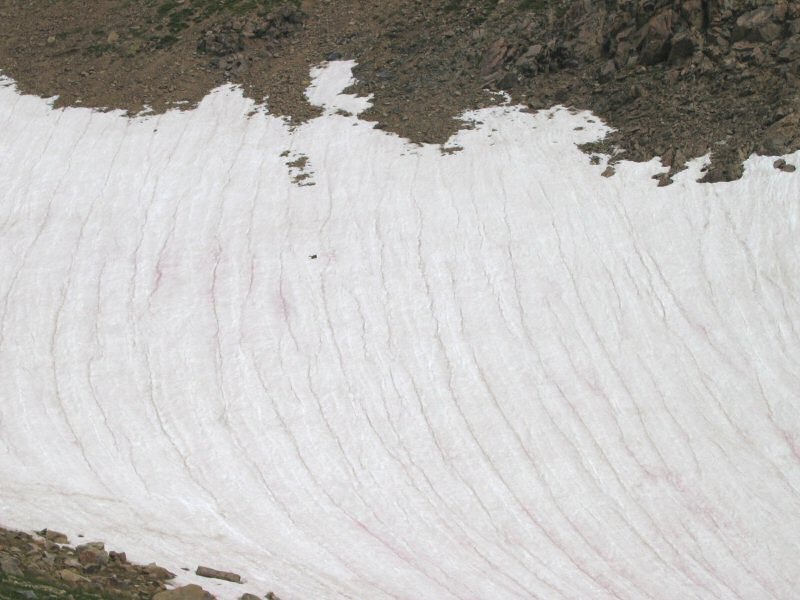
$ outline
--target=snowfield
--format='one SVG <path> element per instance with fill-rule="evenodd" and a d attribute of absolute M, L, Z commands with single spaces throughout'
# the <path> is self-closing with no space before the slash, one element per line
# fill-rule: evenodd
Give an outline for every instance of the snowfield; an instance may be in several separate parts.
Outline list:
<path fill-rule="evenodd" d="M 476 124 L 450 141 L 451 152 L 410 144 L 356 117 L 369 101 L 344 95 L 353 64 L 339 61 L 318 70 L 308 96 L 327 114 L 295 129 L 261 110 L 234 88 L 216 89 L 195 110 L 134 118 L 82 109 L 55 110 L 43 99 L 20 95 L 6 78 L 0 87 L 0 523 L 20 528 L 49 527 L 84 536 L 180 572 L 179 582 L 197 581 L 181 568 L 205 564 L 243 574 L 245 585 L 200 582 L 222 598 L 272 590 L 284 600 L 553 600 L 796 599 L 800 582 L 800 175 L 778 172 L 769 158 L 751 157 L 740 182 L 697 185 L 702 158 L 666 188 L 656 187 L 657 162 L 621 165 L 610 179 L 574 146 L 606 131 L 591 114 L 557 109 L 530 115 L 507 105 L 467 115 Z"/>

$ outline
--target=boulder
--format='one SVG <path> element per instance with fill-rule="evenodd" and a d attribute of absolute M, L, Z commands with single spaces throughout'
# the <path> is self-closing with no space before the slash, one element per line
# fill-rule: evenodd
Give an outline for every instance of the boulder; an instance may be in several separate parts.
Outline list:
<path fill-rule="evenodd" d="M 88 582 L 89 580 L 76 572 L 72 570 L 68 569 L 63 569 L 58 572 L 60 578 L 64 581 L 70 584 L 76 584 Z"/>
<path fill-rule="evenodd" d="M 686 30 L 677 34 L 672 38 L 671 47 L 668 59 L 669 65 L 678 65 L 683 63 L 694 55 L 696 51 L 702 49 L 703 37 L 697 30 Z"/>
<path fill-rule="evenodd" d="M 732 42 L 742 40 L 757 42 L 771 42 L 779 38 L 783 32 L 783 28 L 780 10 L 778 6 L 764 6 L 745 13 L 738 17 L 732 32 Z M 785 8 L 782 15 L 785 19 Z"/>
<path fill-rule="evenodd" d="M 607 82 L 611 80 L 614 76 L 617 70 L 616 65 L 614 60 L 607 60 L 600 69 L 598 76 L 599 81 L 603 82 Z"/>
<path fill-rule="evenodd" d="M 507 61 L 513 57 L 514 53 L 512 46 L 506 39 L 501 37 L 494 42 L 485 54 L 480 66 L 481 74 L 485 76 L 492 74 L 502 67 Z"/>
<path fill-rule="evenodd" d="M 152 563 L 144 567 L 145 572 L 156 579 L 162 581 L 164 581 L 175 578 L 175 574 L 164 568 L 153 563 Z"/>
<path fill-rule="evenodd" d="M 151 600 L 213 600 L 216 598 L 201 587 L 195 584 L 191 584 L 170 590 L 167 590 L 156 593 Z"/>
<path fill-rule="evenodd" d="M 699 30 L 706 26 L 704 13 L 703 0 L 683 0 L 680 4 L 680 17 L 682 21 L 688 24 L 690 28 Z"/>
<path fill-rule="evenodd" d="M 15 558 L 5 553 L 0 553 L 0 573 L 2 574 L 14 576 L 22 576 L 22 572 L 19 561 Z"/>
<path fill-rule="evenodd" d="M 540 44 L 534 44 L 516 61 L 515 65 L 524 75 L 534 75 L 539 71 L 539 67 L 538 63 L 543 53 L 543 46 Z"/>
<path fill-rule="evenodd" d="M 800 37 L 796 36 L 792 36 L 781 46 L 777 55 L 778 61 L 785 63 L 800 59 Z"/>
<path fill-rule="evenodd" d="M 241 583 L 241 579 L 240 575 L 231 572 L 223 571 L 203 566 L 198 566 L 195 573 L 199 576 L 209 578 L 219 579 L 236 583 Z"/>
<path fill-rule="evenodd" d="M 48 541 L 59 544 L 68 544 L 69 540 L 67 536 L 60 532 L 53 530 L 45 529 L 37 533 Z"/>
<path fill-rule="evenodd" d="M 671 48 L 672 26 L 673 14 L 670 9 L 656 15 L 647 22 L 637 35 L 641 40 L 639 48 L 639 62 L 644 65 L 654 65 L 662 62 L 668 58 Z"/>
<path fill-rule="evenodd" d="M 771 125 L 765 132 L 762 145 L 766 155 L 780 155 L 800 148 L 800 113 L 792 112 Z"/>
<path fill-rule="evenodd" d="M 784 172 L 790 173 L 796 171 L 795 165 L 789 164 L 783 159 L 778 159 L 772 164 L 775 168 Z"/>
<path fill-rule="evenodd" d="M 503 74 L 497 82 L 496 84 L 498 89 L 507 91 L 513 89 L 517 84 L 519 78 L 515 71 L 510 71 Z"/>
<path fill-rule="evenodd" d="M 96 570 L 108 564 L 109 558 L 109 554 L 105 551 L 103 542 L 92 542 L 80 545 L 75 548 L 75 554 L 78 560 L 85 570 Z"/>
<path fill-rule="evenodd" d="M 199 43 L 198 48 L 201 52 L 214 56 L 221 57 L 240 52 L 244 49 L 244 36 L 239 32 L 228 29 L 213 31 L 207 31 Z"/>

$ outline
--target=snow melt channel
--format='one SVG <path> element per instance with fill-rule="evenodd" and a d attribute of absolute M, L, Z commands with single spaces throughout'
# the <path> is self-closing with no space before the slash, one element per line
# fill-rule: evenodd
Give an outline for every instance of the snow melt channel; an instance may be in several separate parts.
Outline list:
<path fill-rule="evenodd" d="M 104 540 L 138 560 L 155 560 L 173 570 L 201 563 L 241 572 L 246 586 L 203 584 L 223 597 L 273 590 L 285 600 L 330 599 L 791 599 L 800 587 L 800 273 L 797 244 L 800 178 L 773 170 L 768 159 L 752 157 L 740 182 L 698 185 L 699 161 L 666 189 L 654 185 L 658 164 L 623 164 L 609 180 L 574 145 L 601 136 L 605 128 L 588 114 L 555 110 L 531 115 L 506 106 L 469 114 L 476 124 L 450 141 L 460 152 L 410 144 L 350 115 L 366 108 L 365 100 L 339 94 L 351 78 L 351 63 L 334 63 L 318 71 L 309 95 L 327 114 L 295 129 L 260 112 L 234 88 L 217 89 L 194 110 L 138 119 L 80 109 L 55 110 L 44 100 L 18 94 L 7 79 L 0 96 L 0 521 L 22 528 L 52 527 Z"/>

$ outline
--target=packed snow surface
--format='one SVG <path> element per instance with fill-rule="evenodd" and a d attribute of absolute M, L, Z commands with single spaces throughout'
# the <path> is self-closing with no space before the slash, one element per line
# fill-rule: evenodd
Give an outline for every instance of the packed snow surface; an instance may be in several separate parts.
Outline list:
<path fill-rule="evenodd" d="M 800 176 L 774 170 L 771 159 L 752 157 L 740 182 L 697 185 L 702 159 L 662 189 L 651 178 L 660 165 L 623 163 L 609 179 L 574 144 L 599 138 L 606 129 L 589 114 L 557 109 L 531 114 L 507 105 L 467 115 L 475 124 L 442 147 L 412 145 L 358 118 L 368 101 L 343 94 L 353 64 L 342 62 L 319 69 L 308 95 L 326 114 L 294 129 L 229 87 L 218 89 L 192 111 L 134 118 L 82 109 L 54 110 L 47 100 L 20 95 L 8 79 L 0 89 L 0 522 L 13 527 L 63 529 L 177 570 L 202 564 L 242 573 L 246 585 L 203 584 L 223 597 L 273 590 L 284 600 L 487 600 L 796 599 L 800 579 Z"/>

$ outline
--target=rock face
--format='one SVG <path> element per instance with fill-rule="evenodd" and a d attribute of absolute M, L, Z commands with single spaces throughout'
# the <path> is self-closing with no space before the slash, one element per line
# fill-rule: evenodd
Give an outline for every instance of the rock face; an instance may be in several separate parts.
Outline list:
<path fill-rule="evenodd" d="M 240 575 L 231 572 L 223 571 L 203 566 L 198 566 L 196 570 L 196 574 L 202 577 L 218 579 L 237 583 L 241 583 L 241 579 Z"/>

